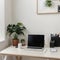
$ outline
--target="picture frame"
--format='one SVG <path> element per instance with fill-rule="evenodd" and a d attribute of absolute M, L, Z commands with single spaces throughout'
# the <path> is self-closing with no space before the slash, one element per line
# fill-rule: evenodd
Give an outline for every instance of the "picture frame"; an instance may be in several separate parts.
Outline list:
<path fill-rule="evenodd" d="M 56 14 L 60 13 L 60 1 L 58 0 L 52 0 L 52 2 L 53 2 L 51 7 L 47 7 L 45 4 L 45 1 L 47 0 L 37 0 L 37 13 L 38 15 L 43 14 Z"/>

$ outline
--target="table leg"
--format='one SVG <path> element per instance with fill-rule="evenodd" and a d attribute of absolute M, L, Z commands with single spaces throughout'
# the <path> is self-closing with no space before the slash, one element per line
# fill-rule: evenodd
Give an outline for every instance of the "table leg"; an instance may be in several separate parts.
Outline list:
<path fill-rule="evenodd" d="M 18 60 L 18 56 L 16 56 L 16 60 Z"/>
<path fill-rule="evenodd" d="M 22 60 L 22 57 L 20 56 L 16 56 L 16 60 Z"/>
<path fill-rule="evenodd" d="M 22 56 L 20 56 L 20 60 L 22 60 Z"/>
<path fill-rule="evenodd" d="M 2 54 L 2 60 L 7 60 L 7 55 L 3 56 Z"/>

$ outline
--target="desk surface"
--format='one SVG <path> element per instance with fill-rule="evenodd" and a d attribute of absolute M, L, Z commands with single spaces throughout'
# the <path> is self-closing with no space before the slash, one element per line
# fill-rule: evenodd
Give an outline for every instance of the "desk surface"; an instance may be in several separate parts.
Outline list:
<path fill-rule="evenodd" d="M 42 52 L 38 50 L 36 52 L 34 49 L 34 51 L 27 49 L 23 49 L 17 48 L 10 46 L 12 47 L 9 47 L 1 51 L 0 50 L 0 55 L 7 55 L 20 56 L 27 56 L 32 57 L 43 58 L 56 59 L 60 59 L 60 48 L 57 48 L 57 52 L 52 52 L 51 53 L 50 48 L 44 48 L 44 50 Z"/>

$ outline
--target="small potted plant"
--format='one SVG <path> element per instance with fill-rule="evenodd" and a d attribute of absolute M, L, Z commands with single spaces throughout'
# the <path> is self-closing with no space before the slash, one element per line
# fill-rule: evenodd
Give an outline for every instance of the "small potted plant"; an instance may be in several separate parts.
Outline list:
<path fill-rule="evenodd" d="M 21 39 L 21 42 L 22 46 L 25 46 L 25 39 Z"/>
<path fill-rule="evenodd" d="M 16 46 L 17 48 L 19 41 L 18 35 L 19 35 L 23 34 L 24 36 L 24 34 L 23 30 L 25 30 L 26 29 L 24 25 L 22 23 L 18 23 L 16 24 L 9 24 L 7 27 L 7 33 L 9 33 L 9 36 L 13 36 L 12 42 L 13 46 Z"/>

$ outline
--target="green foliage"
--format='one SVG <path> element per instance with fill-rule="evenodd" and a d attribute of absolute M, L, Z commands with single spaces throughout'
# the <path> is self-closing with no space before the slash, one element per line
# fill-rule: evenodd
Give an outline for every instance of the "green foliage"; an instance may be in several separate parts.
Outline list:
<path fill-rule="evenodd" d="M 25 39 L 21 39 L 21 43 L 24 43 L 25 41 Z"/>
<path fill-rule="evenodd" d="M 9 35 L 12 35 L 14 32 L 14 39 L 18 39 L 18 35 L 23 34 L 24 35 L 23 29 L 24 31 L 26 29 L 24 25 L 22 23 L 18 23 L 16 24 L 9 24 L 7 27 L 7 33 L 8 31 Z"/>
<path fill-rule="evenodd" d="M 14 39 L 20 40 L 18 38 L 18 35 L 16 34 L 14 34 Z"/>
<path fill-rule="evenodd" d="M 46 0 L 46 6 L 51 7 L 52 5 L 52 1 L 50 0 Z"/>

